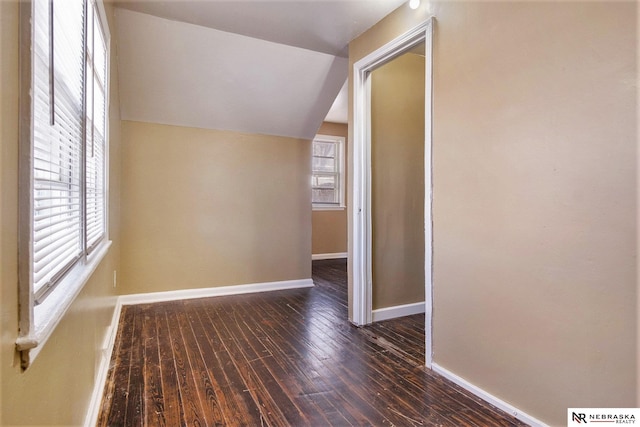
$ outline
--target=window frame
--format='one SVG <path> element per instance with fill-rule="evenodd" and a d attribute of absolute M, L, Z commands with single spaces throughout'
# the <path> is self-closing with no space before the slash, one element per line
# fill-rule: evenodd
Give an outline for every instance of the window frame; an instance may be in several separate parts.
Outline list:
<path fill-rule="evenodd" d="M 83 215 L 80 226 L 83 244 L 81 257 L 62 277 L 51 292 L 37 305 L 35 297 L 33 275 L 33 261 L 34 177 L 34 140 L 34 123 L 32 88 L 34 81 L 34 44 L 35 25 L 33 21 L 35 4 L 31 1 L 20 3 L 20 32 L 19 36 L 20 56 L 19 140 L 18 225 L 18 283 L 19 327 L 16 348 L 20 354 L 22 370 L 27 369 L 39 353 L 70 306 L 106 255 L 111 245 L 109 234 L 109 125 L 110 47 L 111 37 L 102 0 L 83 0 L 85 8 L 82 56 L 84 60 L 82 68 L 82 136 L 79 142 L 82 153 L 80 166 L 82 187 L 86 185 L 85 171 L 87 167 L 84 153 L 87 142 L 87 97 L 86 88 L 88 84 L 87 65 L 87 7 L 91 3 L 105 42 L 105 94 L 104 107 L 105 123 L 103 172 L 104 186 L 104 236 L 93 248 L 86 248 L 85 224 L 87 219 Z M 87 202 L 83 189 L 80 201 L 84 212 Z"/>
<path fill-rule="evenodd" d="M 335 187 L 338 192 L 338 203 L 323 203 L 313 202 L 313 192 L 312 195 L 312 210 L 316 211 L 329 210 L 342 210 L 346 209 L 345 198 L 346 185 L 345 184 L 346 179 L 345 168 L 345 151 L 344 147 L 345 143 L 345 137 L 340 136 L 317 134 L 312 141 L 311 154 L 311 159 L 313 159 L 313 146 L 316 141 L 323 142 L 328 142 L 336 144 L 336 153 L 338 170 L 335 172 L 338 178 L 338 185 Z M 312 182 L 316 171 L 313 170 L 313 161 L 312 163 L 311 169 Z"/>

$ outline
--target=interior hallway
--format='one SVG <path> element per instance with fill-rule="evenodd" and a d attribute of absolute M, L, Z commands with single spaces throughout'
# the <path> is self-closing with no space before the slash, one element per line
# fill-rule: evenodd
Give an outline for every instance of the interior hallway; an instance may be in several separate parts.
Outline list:
<path fill-rule="evenodd" d="M 314 288 L 128 306 L 123 309 L 98 425 L 234 425 L 313 426 L 336 425 L 507 426 L 523 424 L 424 368 L 424 314 L 386 321 L 364 328 L 353 327 L 347 319 L 346 260 L 329 260 L 313 262 Z"/>

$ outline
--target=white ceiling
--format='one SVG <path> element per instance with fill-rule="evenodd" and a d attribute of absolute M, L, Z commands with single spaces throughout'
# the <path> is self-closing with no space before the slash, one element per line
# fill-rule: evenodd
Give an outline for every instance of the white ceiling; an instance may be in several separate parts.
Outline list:
<path fill-rule="evenodd" d="M 301 0 L 279 1 L 162 1 L 142 0 L 134 2 L 115 1 L 119 8 L 116 12 L 116 36 L 120 85 L 122 119 L 186 126 L 295 137 L 309 139 L 313 137 L 333 104 L 327 121 L 347 122 L 346 80 L 348 63 L 345 54 L 349 41 L 366 30 L 405 0 L 335 0 L 323 1 Z M 342 95 L 336 98 L 342 87 Z"/>
<path fill-rule="evenodd" d="M 343 85 L 335 99 L 326 116 L 324 120 L 328 122 L 338 123 L 342 123 L 346 124 L 348 121 L 348 80 L 346 80 Z"/>
<path fill-rule="evenodd" d="M 345 57 L 348 57 L 348 43 L 371 27 L 407 0 L 194 0 L 173 0 L 169 1 L 155 0 L 113 0 L 119 7 L 176 21 L 180 21 L 278 43 Z"/>

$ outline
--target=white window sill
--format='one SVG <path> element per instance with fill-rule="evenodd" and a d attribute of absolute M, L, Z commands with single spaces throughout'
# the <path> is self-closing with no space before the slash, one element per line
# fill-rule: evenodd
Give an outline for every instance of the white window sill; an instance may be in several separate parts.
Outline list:
<path fill-rule="evenodd" d="M 313 205 L 312 208 L 313 211 L 332 211 L 345 210 L 347 206 L 329 205 Z"/>
<path fill-rule="evenodd" d="M 110 240 L 106 240 L 96 248 L 92 254 L 77 264 L 47 298 L 40 304 L 33 308 L 33 322 L 29 334 L 19 336 L 16 342 L 17 349 L 22 352 L 22 366 L 25 370 L 35 359 L 77 296 L 84 287 L 108 252 L 112 243 Z"/>

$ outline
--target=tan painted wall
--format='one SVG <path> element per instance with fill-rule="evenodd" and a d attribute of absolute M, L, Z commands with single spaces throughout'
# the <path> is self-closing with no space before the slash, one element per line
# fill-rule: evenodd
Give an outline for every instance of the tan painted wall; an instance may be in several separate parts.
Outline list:
<path fill-rule="evenodd" d="M 424 277 L 424 101 L 425 62 L 424 56 L 406 53 L 372 72 L 371 128 L 372 200 L 372 307 L 377 309 L 424 301 L 425 290 Z"/>
<path fill-rule="evenodd" d="M 342 210 L 314 210 L 312 213 L 312 254 L 347 253 L 347 209 Z M 317 133 L 322 135 L 341 136 L 345 138 L 345 154 L 347 149 L 348 128 L 347 124 L 324 122 Z M 347 173 L 347 166 L 345 163 L 345 178 Z M 348 182 L 345 182 L 345 190 L 348 186 Z M 344 202 L 348 205 L 348 199 Z"/>
<path fill-rule="evenodd" d="M 310 141 L 297 139 L 124 121 L 123 126 L 122 261 L 123 293 L 140 293 L 311 278 L 311 274 Z"/>
<path fill-rule="evenodd" d="M 434 40 L 433 194 L 434 234 L 434 362 L 550 425 L 566 425 L 566 407 L 632 407 L 636 405 L 637 352 L 636 213 L 636 4 L 630 3 L 561 2 L 452 2 L 423 4 L 417 12 L 403 6 L 349 45 L 352 63 L 432 15 L 436 16 Z"/>
<path fill-rule="evenodd" d="M 17 226 L 18 104 L 18 4 L 12 1 L 1 1 L 0 7 L 0 242 L 0 425 L 79 425 L 83 423 L 92 391 L 106 329 L 110 323 L 115 303 L 112 281 L 113 271 L 119 269 L 119 179 L 120 145 L 118 82 L 115 64 L 115 46 L 112 46 L 110 130 L 110 232 L 113 243 L 108 254 L 73 304 L 29 369 L 21 374 L 14 345 L 18 330 L 17 295 Z M 113 14 L 112 8 L 107 5 L 110 22 Z"/>
<path fill-rule="evenodd" d="M 347 218 L 346 209 L 342 210 L 314 210 L 312 213 L 312 254 L 322 254 L 347 253 Z"/>

